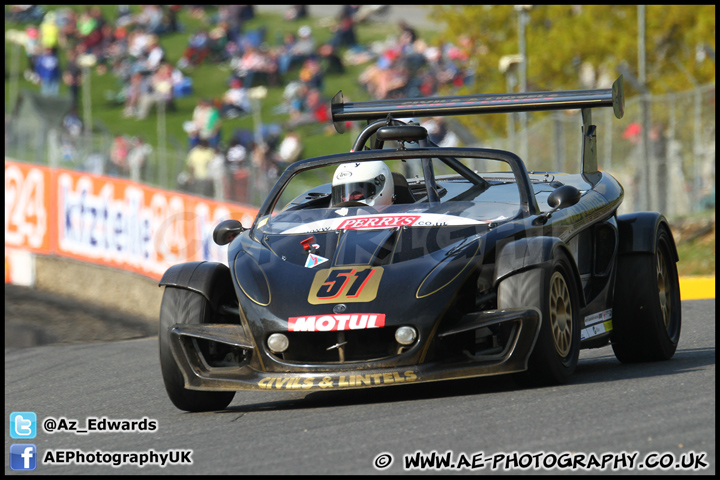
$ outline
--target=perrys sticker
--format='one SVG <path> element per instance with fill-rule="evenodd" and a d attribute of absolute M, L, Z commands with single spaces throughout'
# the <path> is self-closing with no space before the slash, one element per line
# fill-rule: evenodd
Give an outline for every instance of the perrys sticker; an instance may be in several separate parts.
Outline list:
<path fill-rule="evenodd" d="M 377 216 L 358 217 L 354 217 L 346 219 L 337 226 L 337 229 L 346 230 L 384 228 L 388 228 L 408 226 L 412 226 L 422 217 L 419 215 L 375 215 Z"/>
<path fill-rule="evenodd" d="M 385 325 L 385 314 L 336 314 L 334 315 L 320 315 L 296 317 L 290 317 L 288 320 L 288 331 L 303 332 L 329 331 L 353 330 L 375 328 L 379 328 Z"/>
<path fill-rule="evenodd" d="M 426 227 L 468 225 L 474 225 L 488 223 L 487 221 L 480 221 L 452 215 L 435 214 L 404 215 L 400 214 L 372 215 L 355 216 L 347 218 L 332 218 L 308 223 L 285 230 L 282 234 L 316 233 L 337 230 L 363 230 L 405 227 Z"/>

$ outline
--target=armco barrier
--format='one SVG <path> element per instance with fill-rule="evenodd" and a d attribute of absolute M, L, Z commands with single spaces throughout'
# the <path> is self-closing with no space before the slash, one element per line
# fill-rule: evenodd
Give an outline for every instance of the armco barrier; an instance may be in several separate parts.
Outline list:
<path fill-rule="evenodd" d="M 141 185 L 127 180 L 17 162 L 5 158 L 5 216 L 6 282 L 13 273 L 13 267 L 18 268 L 15 251 L 64 257 L 137 273 L 158 280 L 171 265 L 188 261 L 207 260 L 226 263 L 227 246 L 221 247 L 212 242 L 212 230 L 223 219 L 236 218 L 249 227 L 257 211 L 253 208 L 215 201 Z"/>

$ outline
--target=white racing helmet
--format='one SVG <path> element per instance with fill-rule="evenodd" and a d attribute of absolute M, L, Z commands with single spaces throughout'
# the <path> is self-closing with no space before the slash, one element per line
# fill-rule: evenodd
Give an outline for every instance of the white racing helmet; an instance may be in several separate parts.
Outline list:
<path fill-rule="evenodd" d="M 371 162 L 364 162 L 341 164 L 334 173 L 332 184 L 332 204 L 336 205 L 348 201 L 356 201 L 364 203 L 369 206 L 388 205 L 393 202 L 394 184 L 391 171 L 383 161 L 373 161 Z"/>

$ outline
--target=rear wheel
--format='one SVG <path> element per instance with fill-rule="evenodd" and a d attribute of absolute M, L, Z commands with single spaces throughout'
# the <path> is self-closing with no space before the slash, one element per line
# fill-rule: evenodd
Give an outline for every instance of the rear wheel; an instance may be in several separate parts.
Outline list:
<path fill-rule="evenodd" d="M 681 311 L 679 283 L 676 264 L 673 259 L 671 234 L 665 227 L 661 227 L 657 233 L 655 253 L 639 252 L 619 257 L 614 299 L 612 347 L 617 358 L 624 363 L 644 362 L 670 359 L 674 355 L 679 341 L 681 326 Z"/>
<path fill-rule="evenodd" d="M 517 375 L 516 379 L 522 384 L 535 385 L 563 384 L 569 381 L 578 363 L 580 339 L 579 310 L 579 295 L 570 262 L 564 254 L 558 254 L 549 267 L 534 269 L 514 275 L 501 283 L 498 292 L 498 309 L 509 308 L 533 307 L 541 313 L 541 327 L 536 343 L 528 363 L 528 370 Z"/>
<path fill-rule="evenodd" d="M 213 319 L 213 313 L 210 303 L 203 295 L 189 290 L 170 287 L 166 287 L 163 296 L 160 314 L 159 341 L 159 351 L 161 368 L 165 386 L 168 396 L 178 409 L 194 412 L 226 409 L 234 397 L 234 392 L 211 392 L 185 389 L 184 378 L 173 357 L 170 345 L 170 330 L 174 324 L 192 324 L 211 323 Z"/>

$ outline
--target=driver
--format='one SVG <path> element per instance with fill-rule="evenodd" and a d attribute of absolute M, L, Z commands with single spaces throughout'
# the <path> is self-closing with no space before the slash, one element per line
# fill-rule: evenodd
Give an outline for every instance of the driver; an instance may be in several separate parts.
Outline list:
<path fill-rule="evenodd" d="M 391 172 L 385 163 L 381 161 L 350 163 L 339 165 L 333 177 L 332 186 L 332 205 L 337 205 L 346 202 L 361 202 L 369 206 L 389 205 L 393 203 L 394 191 L 394 184 Z"/>

